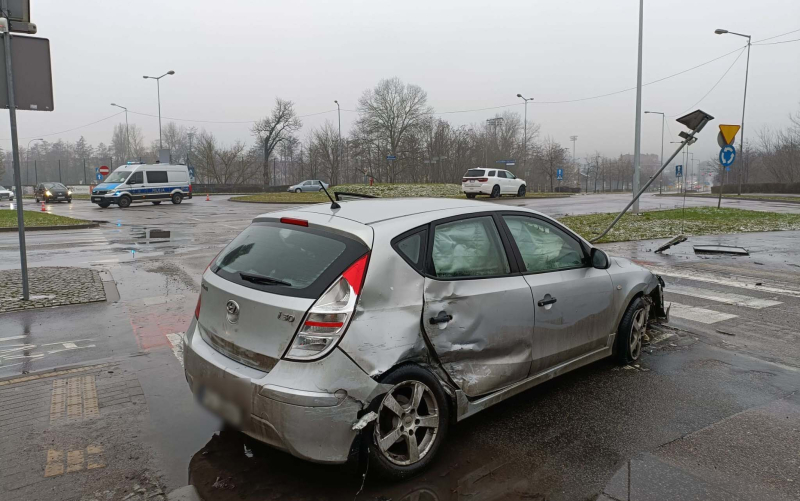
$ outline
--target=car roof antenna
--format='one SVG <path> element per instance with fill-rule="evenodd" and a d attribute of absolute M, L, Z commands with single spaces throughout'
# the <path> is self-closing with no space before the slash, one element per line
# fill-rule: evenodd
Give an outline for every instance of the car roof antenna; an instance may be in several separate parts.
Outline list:
<path fill-rule="evenodd" d="M 339 204 L 333 199 L 325 187 L 322 181 L 318 181 L 321 187 L 331 201 L 332 203 L 330 207 L 332 209 L 337 209 L 341 208 Z"/>

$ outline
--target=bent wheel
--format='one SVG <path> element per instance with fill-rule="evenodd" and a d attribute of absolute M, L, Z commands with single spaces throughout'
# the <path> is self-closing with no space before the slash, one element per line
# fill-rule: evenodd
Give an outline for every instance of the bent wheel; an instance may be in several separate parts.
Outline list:
<path fill-rule="evenodd" d="M 637 297 L 631 303 L 626 310 L 617 332 L 616 349 L 618 361 L 623 364 L 628 364 L 637 361 L 641 354 L 643 338 L 646 332 L 647 322 L 647 305 L 641 297 Z"/>

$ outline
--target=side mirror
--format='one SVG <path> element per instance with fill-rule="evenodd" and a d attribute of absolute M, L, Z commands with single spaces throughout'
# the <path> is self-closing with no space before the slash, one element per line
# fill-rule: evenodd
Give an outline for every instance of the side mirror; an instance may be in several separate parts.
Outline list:
<path fill-rule="evenodd" d="M 607 254 L 603 251 L 597 248 L 591 248 L 591 260 L 593 268 L 602 269 L 608 269 L 610 265 L 610 261 Z"/>

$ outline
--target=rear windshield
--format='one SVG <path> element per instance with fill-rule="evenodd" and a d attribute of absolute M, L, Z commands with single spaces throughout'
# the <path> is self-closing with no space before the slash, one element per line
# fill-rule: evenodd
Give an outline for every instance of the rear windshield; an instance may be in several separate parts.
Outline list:
<path fill-rule="evenodd" d="M 481 169 L 469 169 L 465 175 L 465 177 L 479 177 L 484 176 L 484 174 L 485 170 Z"/>
<path fill-rule="evenodd" d="M 246 287 L 277 294 L 317 299 L 329 285 L 354 262 L 368 251 L 367 246 L 356 240 L 332 232 L 276 222 L 257 222 L 248 227 L 229 244 L 215 260 L 212 271 L 221 277 Z"/>

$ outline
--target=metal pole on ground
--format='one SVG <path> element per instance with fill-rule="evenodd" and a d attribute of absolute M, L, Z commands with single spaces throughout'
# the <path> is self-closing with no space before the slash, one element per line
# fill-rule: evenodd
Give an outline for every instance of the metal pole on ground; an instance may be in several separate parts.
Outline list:
<path fill-rule="evenodd" d="M 10 120 L 10 129 L 12 144 L 12 157 L 17 203 L 17 215 L 20 252 L 20 260 L 23 300 L 28 301 L 30 297 L 24 227 L 23 197 L 20 170 L 20 166 L 14 85 L 12 66 L 11 39 L 10 33 L 7 29 L 3 34 L 6 71 L 7 95 Z M 3 13 L 8 13 L 8 0 L 0 0 L 0 5 Z"/>

